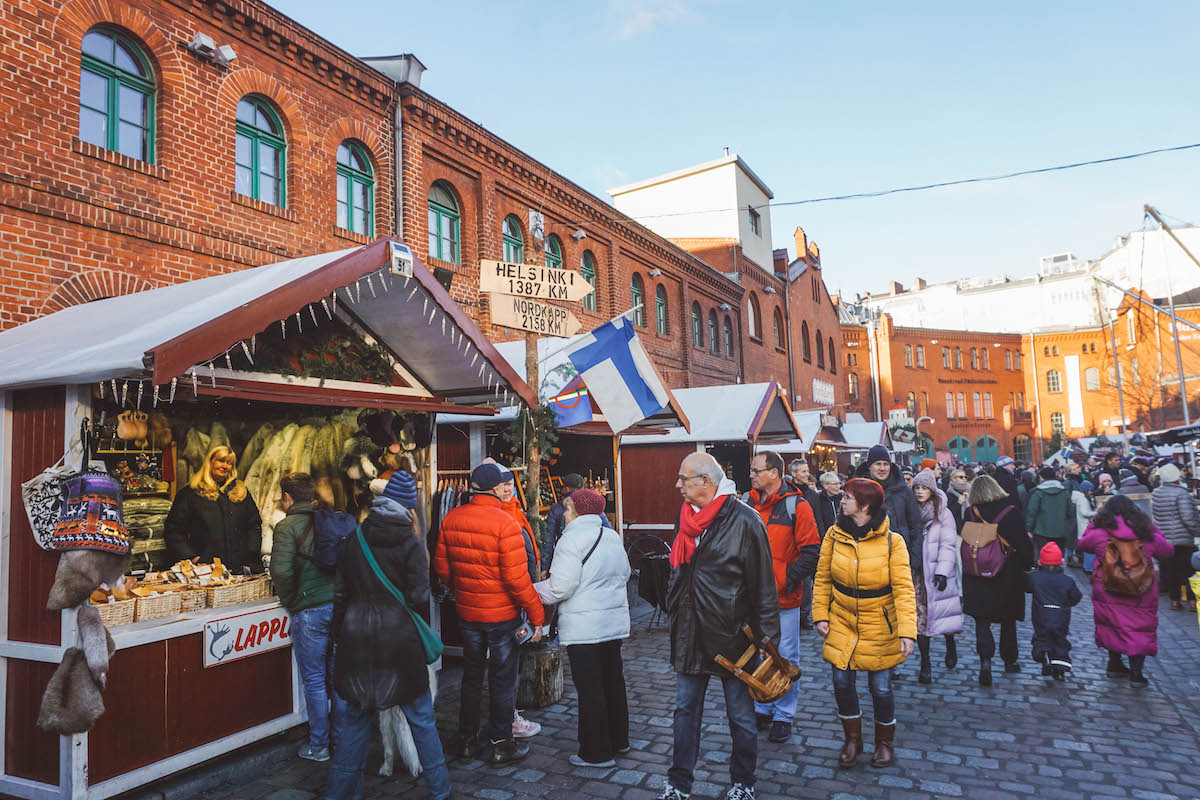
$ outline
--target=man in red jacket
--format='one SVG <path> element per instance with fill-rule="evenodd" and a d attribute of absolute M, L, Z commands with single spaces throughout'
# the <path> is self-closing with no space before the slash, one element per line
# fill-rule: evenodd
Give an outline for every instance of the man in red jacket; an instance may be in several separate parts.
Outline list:
<path fill-rule="evenodd" d="M 742 499 L 759 513 L 767 529 L 780 608 L 780 655 L 794 663 L 799 662 L 801 612 L 805 591 L 805 581 L 815 574 L 820 548 L 820 540 L 811 506 L 804 500 L 803 489 L 784 479 L 784 462 L 776 452 L 765 451 L 753 456 L 750 469 L 752 489 Z M 787 742 L 792 732 L 792 723 L 798 700 L 798 685 L 794 683 L 782 698 L 771 704 L 754 703 L 760 730 L 769 726 L 769 742 Z"/>
<path fill-rule="evenodd" d="M 463 642 L 464 661 L 458 736 L 448 749 L 469 760 L 479 754 L 493 767 L 525 758 L 530 746 L 512 737 L 519 662 L 515 632 L 521 624 L 522 609 L 535 629 L 532 641 L 539 641 L 545 613 L 528 572 L 526 549 L 520 526 L 503 508 L 495 489 L 510 479 L 512 474 L 493 463 L 480 465 L 471 474 L 472 497 L 469 503 L 451 510 L 443 520 L 435 560 L 438 577 L 454 591 Z M 479 736 L 484 655 L 488 653 L 490 709 L 486 740 Z M 479 746 L 485 741 L 491 744 L 486 749 Z"/>

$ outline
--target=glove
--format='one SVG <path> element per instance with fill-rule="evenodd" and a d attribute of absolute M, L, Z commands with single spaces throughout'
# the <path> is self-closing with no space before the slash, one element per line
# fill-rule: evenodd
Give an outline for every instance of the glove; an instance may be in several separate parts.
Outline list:
<path fill-rule="evenodd" d="M 934 575 L 933 582 L 938 591 L 945 591 L 948 581 L 947 577 L 943 575 Z"/>

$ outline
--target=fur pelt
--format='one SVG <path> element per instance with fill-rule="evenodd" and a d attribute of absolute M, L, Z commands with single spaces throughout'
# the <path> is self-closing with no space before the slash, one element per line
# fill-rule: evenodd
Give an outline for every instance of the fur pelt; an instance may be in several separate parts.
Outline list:
<path fill-rule="evenodd" d="M 423 771 L 409 725 L 401 707 L 396 706 L 379 712 L 379 722 L 384 751 L 384 759 L 378 774 L 382 776 L 393 776 L 395 759 L 398 754 L 411 775 L 415 777 Z M 431 664 L 428 668 L 430 686 L 429 690 L 435 704 L 438 686 L 437 672 Z"/>
<path fill-rule="evenodd" d="M 77 607 L 85 603 L 90 595 L 102 584 L 113 586 L 122 581 L 131 559 L 130 555 L 123 556 L 95 550 L 68 550 L 61 553 L 55 576 L 55 580 L 48 597 L 47 608 L 54 611 Z"/>
<path fill-rule="evenodd" d="M 251 468 L 262 452 L 265 446 L 275 431 L 274 425 L 268 422 L 259 427 L 247 443 L 238 461 L 238 474 L 244 478 L 249 476 Z"/>
<path fill-rule="evenodd" d="M 149 415 L 148 425 L 149 427 L 149 437 L 152 448 L 163 450 L 172 440 L 172 432 L 168 421 L 165 415 L 161 412 L 154 412 Z"/>
<path fill-rule="evenodd" d="M 195 428 L 188 428 L 184 440 L 184 444 L 179 456 L 187 463 L 189 470 L 189 476 L 199 472 L 210 449 L 210 437 Z"/>
<path fill-rule="evenodd" d="M 85 604 L 77 609 L 77 627 L 79 644 L 84 653 L 89 670 L 100 689 L 106 689 L 110 655 L 115 651 L 115 643 L 103 623 L 98 610 L 93 605 Z"/>
<path fill-rule="evenodd" d="M 51 677 L 43 694 L 37 725 L 42 730 L 62 735 L 71 735 L 88 731 L 105 711 L 101 690 L 89 668 L 86 655 L 81 648 L 72 647 L 65 651 L 62 661 Z M 107 640 L 111 648 L 111 637 Z"/>

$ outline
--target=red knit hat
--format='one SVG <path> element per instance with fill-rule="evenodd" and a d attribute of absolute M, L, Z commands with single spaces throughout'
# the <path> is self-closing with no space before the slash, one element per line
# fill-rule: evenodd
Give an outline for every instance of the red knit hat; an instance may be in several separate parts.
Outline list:
<path fill-rule="evenodd" d="M 933 469 L 937 466 L 937 462 L 931 458 L 924 458 L 920 464 L 920 469 Z"/>
<path fill-rule="evenodd" d="M 606 507 L 605 498 L 595 491 L 587 488 L 576 490 L 567 496 L 573 501 L 577 514 L 581 515 L 595 514 L 602 515 Z"/>
<path fill-rule="evenodd" d="M 1061 566 L 1063 562 L 1063 558 L 1062 553 L 1058 545 L 1053 541 L 1048 543 L 1041 549 L 1039 560 L 1042 565 L 1047 566 Z"/>

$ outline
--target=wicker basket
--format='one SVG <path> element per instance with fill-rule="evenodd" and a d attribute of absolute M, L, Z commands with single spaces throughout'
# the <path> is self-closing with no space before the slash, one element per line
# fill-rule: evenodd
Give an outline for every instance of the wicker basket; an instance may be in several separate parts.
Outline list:
<path fill-rule="evenodd" d="M 179 593 L 181 597 L 181 607 L 180 612 L 185 613 L 205 608 L 207 605 L 207 591 L 201 587 L 196 589 L 188 590 Z"/>
<path fill-rule="evenodd" d="M 142 621 L 177 616 L 180 612 L 182 600 L 181 592 L 169 592 L 149 597 L 137 597 L 136 602 L 136 608 L 135 621 Z"/>
<path fill-rule="evenodd" d="M 110 628 L 131 623 L 135 620 L 136 599 L 109 602 L 95 605 L 102 621 L 106 628 Z"/>
<path fill-rule="evenodd" d="M 218 608 L 266 598 L 270 596 L 269 578 L 262 577 L 257 579 L 240 583 L 206 588 L 208 599 L 208 606 L 212 608 Z"/>

